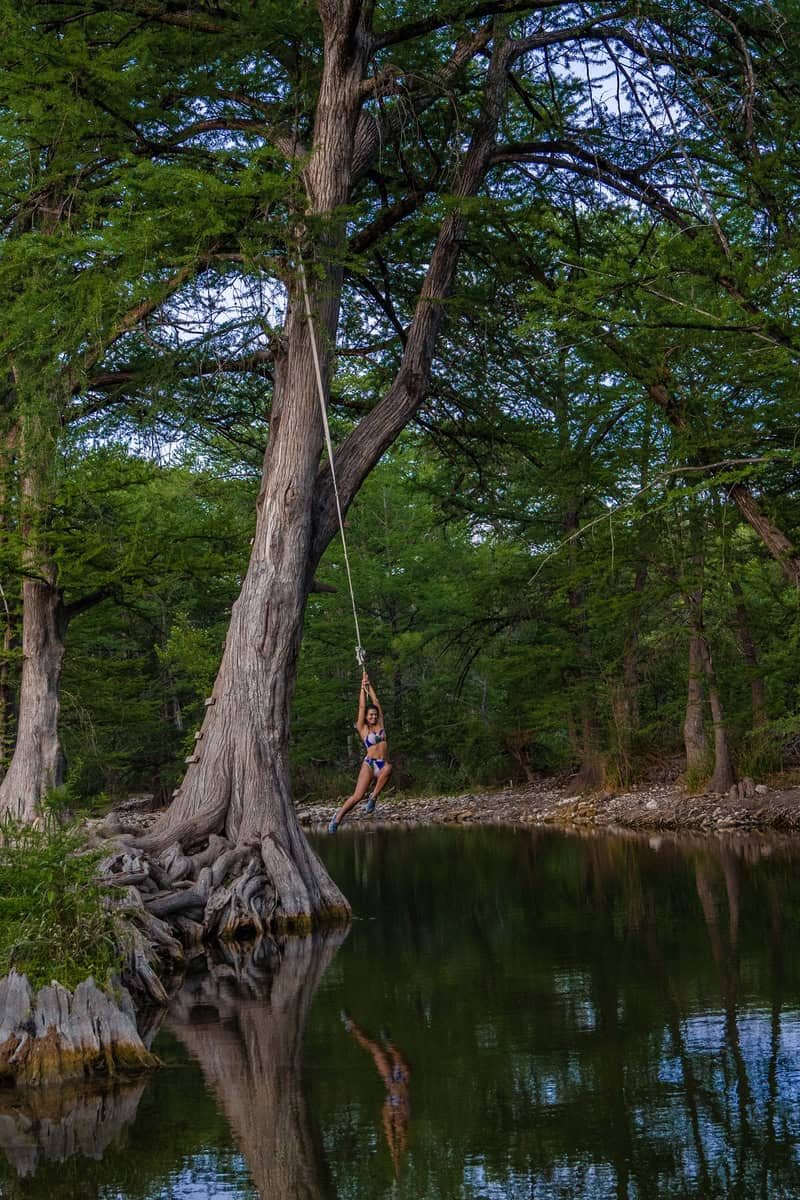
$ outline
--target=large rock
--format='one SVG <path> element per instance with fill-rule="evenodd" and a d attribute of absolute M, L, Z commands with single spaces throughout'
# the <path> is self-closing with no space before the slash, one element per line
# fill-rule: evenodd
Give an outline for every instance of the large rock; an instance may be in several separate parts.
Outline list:
<path fill-rule="evenodd" d="M 39 1086 L 46 1083 L 136 1072 L 154 1067 L 159 1063 L 143 1043 L 137 1030 L 133 1006 L 129 994 L 121 987 L 114 999 L 98 987 L 92 978 L 83 981 L 72 993 L 56 982 L 41 989 L 35 997 L 26 977 L 13 971 L 0 980 L 0 1082 Z"/>

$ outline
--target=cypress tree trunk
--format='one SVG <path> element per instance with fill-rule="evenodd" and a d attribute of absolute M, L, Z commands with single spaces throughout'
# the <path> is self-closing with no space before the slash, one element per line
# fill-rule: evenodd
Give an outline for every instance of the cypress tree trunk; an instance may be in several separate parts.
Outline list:
<path fill-rule="evenodd" d="M 16 690 L 13 684 L 14 673 L 11 668 L 12 656 L 15 646 L 15 633 L 14 614 L 9 610 L 5 610 L 6 621 L 3 634 L 2 657 L 0 664 L 0 772 L 4 773 L 6 760 L 10 760 L 15 739 L 17 710 L 16 701 Z"/>
<path fill-rule="evenodd" d="M 35 819 L 46 792 L 63 784 L 65 766 L 59 739 L 60 685 L 65 636 L 68 620 L 58 579 L 58 570 L 43 532 L 49 496 L 47 456 L 51 431 L 39 414 L 26 413 L 20 421 L 20 483 L 21 515 L 19 524 L 22 544 L 22 656 L 17 733 L 13 756 L 0 788 L 0 813 L 10 814 L 28 823 Z"/>
<path fill-rule="evenodd" d="M 193 760 L 164 823 L 143 845 L 154 851 L 175 844 L 186 852 L 213 833 L 221 834 L 230 846 L 251 846 L 248 885 L 225 897 L 217 928 L 224 937 L 242 927 L 299 926 L 349 911 L 348 905 L 303 836 L 292 804 L 288 755 L 290 710 L 305 610 L 316 561 L 312 561 L 312 509 L 323 441 L 323 434 L 309 328 L 304 318 L 302 294 L 296 283 L 290 293 L 281 351 L 277 357 L 269 442 L 264 460 L 252 552 L 242 590 L 233 608 L 223 656 Z M 367 44 L 360 25 L 358 4 L 324 5 L 325 60 L 314 135 L 315 152 L 305 174 L 312 213 L 333 214 L 349 197 L 357 120 Z M 331 253 L 313 299 L 317 344 L 326 377 L 338 320 L 342 273 Z M 327 250 L 335 252 L 343 237 L 342 226 L 329 222 Z"/>
<path fill-rule="evenodd" d="M 702 590 L 698 589 L 685 598 L 691 627 L 689 697 L 691 702 L 696 703 L 699 693 L 698 688 L 703 676 L 706 684 L 713 730 L 714 767 L 708 790 L 722 793 L 727 792 L 734 783 L 736 778 L 730 755 L 725 720 L 710 649 L 704 630 L 702 608 Z M 690 743 L 687 731 L 690 715 L 687 701 L 687 723 L 684 728 L 687 751 L 687 769 L 689 766 L 689 755 Z M 695 708 L 692 713 L 696 736 L 698 716 Z M 700 765 L 698 757 L 693 759 L 695 765 Z M 696 744 L 692 751 L 696 753 Z"/>
<path fill-rule="evenodd" d="M 251 558 L 240 596 L 234 606 L 222 660 L 197 746 L 176 799 L 155 830 L 137 843 L 142 851 L 159 858 L 176 881 L 194 877 L 198 883 L 169 902 L 169 912 L 201 907 L 206 936 L 228 937 L 241 930 L 300 928 L 344 916 L 350 908 L 305 839 L 291 803 L 288 755 L 290 709 L 305 608 L 315 569 L 337 526 L 327 464 L 319 465 L 323 435 L 308 329 L 296 285 L 291 288 L 282 344 L 277 358 L 269 444 L 265 455 Z M 319 4 L 325 38 L 325 53 L 312 156 L 305 173 L 311 213 L 325 217 L 326 242 L 315 272 L 309 272 L 323 375 L 327 379 L 330 347 L 334 345 L 342 280 L 340 246 L 344 230 L 333 216 L 346 203 L 362 147 L 357 118 L 365 92 L 362 83 L 370 43 L 362 26 L 373 10 L 354 1 L 345 5 Z M 335 458 L 340 494 L 345 510 L 368 473 L 418 409 L 427 389 L 434 345 L 463 244 L 465 220 L 456 206 L 444 217 L 408 334 L 400 369 L 387 393 L 349 437 Z M 507 44 L 501 36 L 493 49 L 484 103 L 453 190 L 456 196 L 474 196 L 486 172 L 507 86 Z M 372 123 L 367 123 L 366 142 L 372 138 Z"/>
<path fill-rule="evenodd" d="M 47 540 L 47 523 L 51 500 L 47 481 L 48 467 L 45 457 L 49 432 L 37 421 L 25 421 L 28 442 L 36 441 L 34 452 L 26 455 L 21 481 L 22 513 L 20 524 L 22 544 L 22 652 L 16 740 L 9 768 L 0 786 L 0 814 L 11 815 L 29 824 L 37 819 L 45 795 L 64 782 L 65 761 L 59 737 L 60 693 L 66 633 L 71 619 L 104 599 L 108 593 L 102 589 L 70 604 L 65 603 L 52 547 Z"/>
<path fill-rule="evenodd" d="M 23 583 L 23 608 L 22 665 L 17 736 L 11 763 L 0 787 L 0 812 L 13 815 L 28 823 L 35 819 L 39 805 L 48 791 L 61 785 L 64 778 L 64 759 L 59 739 L 60 685 L 67 619 L 62 595 L 55 582 L 55 568 L 51 565 L 43 579 L 25 579 Z"/>
<path fill-rule="evenodd" d="M 18 636 L 19 596 L 16 588 L 15 595 L 10 596 L 7 581 L 3 581 L 2 597 L 0 601 L 3 620 L 2 656 L 0 660 L 0 771 L 4 770 L 5 764 L 12 751 L 16 716 L 16 691 L 14 673 L 11 668 L 12 653 Z M 3 440 L 0 456 L 0 540 L 4 548 L 10 555 L 14 526 L 11 507 L 11 499 L 14 488 L 15 459 L 18 435 L 18 423 L 13 421 Z M 10 405 L 11 397 L 6 397 L 6 403 Z"/>
<path fill-rule="evenodd" d="M 714 769 L 708 790 L 721 793 L 727 792 L 737 780 L 731 759 L 724 715 L 708 640 L 703 636 L 700 643 L 708 691 L 709 704 L 712 718 L 714 741 Z"/>
<path fill-rule="evenodd" d="M 585 665 L 591 661 L 591 645 L 585 603 L 585 590 L 583 586 L 571 586 L 568 591 L 568 600 L 574 639 L 579 651 L 579 664 L 578 668 L 579 690 L 577 702 L 577 723 L 575 743 L 579 753 L 580 763 L 574 786 L 579 791 L 592 791 L 598 789 L 603 781 L 603 764 L 598 747 L 598 736 L 594 711 L 594 682 Z M 568 537 L 576 531 L 579 524 L 578 505 L 576 501 L 566 512 L 563 523 L 564 534 Z M 569 542 L 571 570 L 575 576 L 577 568 L 575 557 L 574 542 Z"/>

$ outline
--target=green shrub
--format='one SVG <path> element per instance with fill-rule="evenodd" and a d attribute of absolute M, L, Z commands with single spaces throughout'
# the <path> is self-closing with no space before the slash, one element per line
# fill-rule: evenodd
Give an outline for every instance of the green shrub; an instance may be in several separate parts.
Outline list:
<path fill-rule="evenodd" d="M 91 974 L 100 985 L 107 983 L 110 975 L 122 965 L 115 935 L 115 917 L 104 904 L 104 891 L 95 878 L 100 853 L 84 851 L 85 835 L 75 826 L 62 826 L 51 813 L 43 829 L 34 829 L 7 819 L 0 826 L 0 977 L 13 968 L 25 975 L 35 989 L 55 979 L 70 990 Z"/>

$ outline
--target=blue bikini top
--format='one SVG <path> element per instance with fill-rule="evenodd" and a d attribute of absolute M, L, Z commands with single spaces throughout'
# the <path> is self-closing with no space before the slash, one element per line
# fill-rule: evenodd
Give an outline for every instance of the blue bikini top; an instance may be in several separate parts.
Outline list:
<path fill-rule="evenodd" d="M 378 732 L 371 732 L 366 735 L 363 740 L 366 748 L 369 749 L 386 740 L 385 730 L 382 729 Z"/>

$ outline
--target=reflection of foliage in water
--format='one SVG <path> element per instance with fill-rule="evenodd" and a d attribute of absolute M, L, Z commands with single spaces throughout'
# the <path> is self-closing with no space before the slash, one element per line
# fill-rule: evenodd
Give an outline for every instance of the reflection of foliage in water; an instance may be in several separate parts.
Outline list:
<path fill-rule="evenodd" d="M 84 1145 L 83 1152 L 50 1158 L 40 1155 L 35 1174 L 20 1177 L 4 1156 L 0 1154 L 0 1193 L 4 1200 L 84 1200 L 122 1196 L 127 1200 L 143 1200 L 155 1196 L 170 1196 L 173 1183 L 182 1170 L 190 1169 L 200 1187 L 205 1180 L 213 1190 L 213 1180 L 224 1180 L 230 1187 L 230 1195 L 250 1200 L 257 1195 L 249 1182 L 248 1170 L 233 1142 L 227 1125 L 182 1046 L 169 1034 L 160 1034 L 155 1049 L 167 1066 L 147 1081 L 132 1124 L 120 1124 L 110 1144 Z"/>
<path fill-rule="evenodd" d="M 340 1198 L 391 1194 L 391 1170 L 375 1119 L 381 1105 L 373 1081 L 358 1071 L 346 1039 L 324 1047 L 340 1004 L 361 1015 L 367 995 L 372 1019 L 386 1024 L 414 1067 L 414 1110 L 401 1194 L 411 1196 L 593 1197 L 642 1196 L 720 1197 L 798 1194 L 800 1178 L 794 1147 L 800 1128 L 793 1104 L 792 1066 L 800 1026 L 797 966 L 786 952 L 786 938 L 800 912 L 800 888 L 789 856 L 764 857 L 757 842 L 736 850 L 701 842 L 681 849 L 662 841 L 657 849 L 631 839 L 573 839 L 546 834 L 488 831 L 387 833 L 323 846 L 327 861 L 364 921 L 356 922 L 350 944 L 327 978 L 308 1033 L 308 1048 L 326 1064 L 311 1080 Z M 348 1095 L 333 1081 L 347 1080 Z"/>
<path fill-rule="evenodd" d="M 683 845 L 627 839 L 576 839 L 538 832 L 432 830 L 345 836 L 322 843 L 323 853 L 354 903 L 356 919 L 346 945 L 329 964 L 325 940 L 289 942 L 277 974 L 244 971 L 234 962 L 221 965 L 214 978 L 193 977 L 155 1047 L 170 1066 L 147 1083 L 134 1125 L 122 1129 L 99 1162 L 76 1155 L 61 1164 L 40 1162 L 35 1175 L 20 1179 L 0 1158 L 0 1187 L 6 1200 L 124 1197 L 133 1200 L 182 1195 L 191 1182 L 196 1194 L 277 1200 L 381 1200 L 385 1197 L 607 1200 L 611 1198 L 776 1199 L 800 1194 L 794 1079 L 800 1033 L 800 965 L 790 950 L 800 914 L 800 887 L 792 854 L 754 842 L 732 850 L 710 842 Z M 412 1072 L 413 1104 L 397 1181 L 382 1118 L 387 1089 L 372 1060 L 342 1026 L 342 1008 L 382 1045 L 384 1036 L 400 1049 Z"/>
<path fill-rule="evenodd" d="M 198 960 L 172 1002 L 156 1047 L 169 1065 L 146 1089 L 134 1127 L 130 1128 L 145 1082 L 140 1082 L 135 1093 L 113 1088 L 96 1097 L 74 1088 L 69 1095 L 54 1089 L 31 1097 L 38 1108 L 30 1110 L 30 1099 L 13 1092 L 0 1107 L 0 1143 L 16 1173 L 0 1167 L 1 1194 L 8 1199 L 126 1196 L 126 1200 L 185 1195 L 249 1199 L 258 1195 L 295 1200 L 324 1200 L 324 1161 L 305 1107 L 301 1076 L 303 1031 L 309 1007 L 321 977 L 348 931 L 341 928 L 311 937 L 263 941 L 254 947 L 221 947 L 213 962 Z"/>

